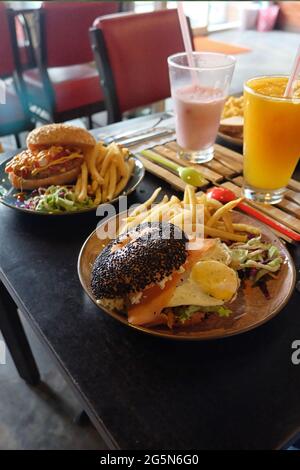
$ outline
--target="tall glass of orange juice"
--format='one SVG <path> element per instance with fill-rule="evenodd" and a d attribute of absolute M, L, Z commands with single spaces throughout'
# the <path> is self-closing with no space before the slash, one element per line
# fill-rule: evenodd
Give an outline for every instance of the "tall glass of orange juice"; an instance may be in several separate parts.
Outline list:
<path fill-rule="evenodd" d="M 299 81 L 294 88 L 292 98 L 284 98 L 284 93 L 289 77 L 275 76 L 265 76 L 248 80 L 244 86 L 244 194 L 246 198 L 260 202 L 274 204 L 281 201 L 286 187 L 300 157 L 300 85 Z"/>

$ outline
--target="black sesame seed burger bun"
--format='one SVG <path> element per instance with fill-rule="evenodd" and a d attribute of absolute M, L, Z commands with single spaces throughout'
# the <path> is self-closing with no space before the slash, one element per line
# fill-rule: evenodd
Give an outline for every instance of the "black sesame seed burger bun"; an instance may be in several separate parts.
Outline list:
<path fill-rule="evenodd" d="M 99 300 L 108 299 L 125 298 L 130 294 L 138 293 L 151 286 L 162 282 L 185 263 L 187 257 L 186 244 L 187 240 L 183 231 L 178 227 L 166 222 L 153 222 L 151 223 L 144 223 L 123 234 L 113 241 L 109 243 L 96 259 L 92 271 L 91 287 L 94 295 Z"/>

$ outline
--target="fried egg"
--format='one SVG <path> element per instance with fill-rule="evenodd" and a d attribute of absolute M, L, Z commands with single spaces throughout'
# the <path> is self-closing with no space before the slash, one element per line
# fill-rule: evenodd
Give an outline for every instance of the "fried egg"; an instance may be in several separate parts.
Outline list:
<path fill-rule="evenodd" d="M 229 266 L 231 259 L 230 253 L 226 245 L 217 240 L 215 245 L 195 262 L 188 271 L 183 274 L 168 304 L 168 307 L 173 307 L 185 305 L 198 305 L 204 307 L 215 306 L 219 306 L 232 300 L 235 296 L 239 286 L 239 279 L 237 273 Z"/>
<path fill-rule="evenodd" d="M 239 286 L 238 277 L 236 271 L 224 264 L 215 260 L 203 260 L 196 263 L 192 268 L 190 277 L 199 287 L 202 291 L 216 299 L 226 302 L 226 301 L 230 301 L 236 292 Z"/>
<path fill-rule="evenodd" d="M 224 301 L 215 298 L 206 293 L 200 288 L 199 284 L 189 277 L 179 285 L 176 288 L 167 306 L 172 307 L 187 305 L 197 305 L 205 307 L 210 306 L 223 305 Z"/>

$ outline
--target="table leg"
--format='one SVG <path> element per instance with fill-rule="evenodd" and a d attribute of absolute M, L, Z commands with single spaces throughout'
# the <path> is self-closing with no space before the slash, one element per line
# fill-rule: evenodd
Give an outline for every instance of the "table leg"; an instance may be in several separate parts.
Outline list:
<path fill-rule="evenodd" d="M 38 369 L 29 344 L 22 324 L 17 309 L 17 307 L 7 290 L 0 280 L 0 329 L 4 339 L 13 359 L 20 376 L 30 385 L 36 385 L 40 382 L 40 377 Z"/>

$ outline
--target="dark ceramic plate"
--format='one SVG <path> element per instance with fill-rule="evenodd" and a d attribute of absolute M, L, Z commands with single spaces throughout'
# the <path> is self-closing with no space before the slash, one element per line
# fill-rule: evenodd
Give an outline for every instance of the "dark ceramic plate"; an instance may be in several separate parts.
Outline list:
<path fill-rule="evenodd" d="M 72 215 L 87 212 L 95 211 L 97 207 L 90 207 L 71 212 L 63 211 L 59 212 L 37 211 L 22 207 L 22 202 L 18 200 L 16 196 L 21 191 L 12 187 L 5 169 L 6 163 L 13 157 L 11 157 L 0 164 L 0 202 L 7 206 L 22 212 L 40 215 L 51 215 L 49 216 L 58 215 Z M 124 190 L 120 195 L 110 202 L 112 203 L 118 200 L 119 196 L 126 196 L 133 192 L 143 179 L 145 172 L 142 162 L 136 157 L 132 156 L 135 161 L 135 165 L 133 173 L 127 185 Z M 23 191 L 27 195 L 24 197 L 30 197 L 31 191 Z"/>

